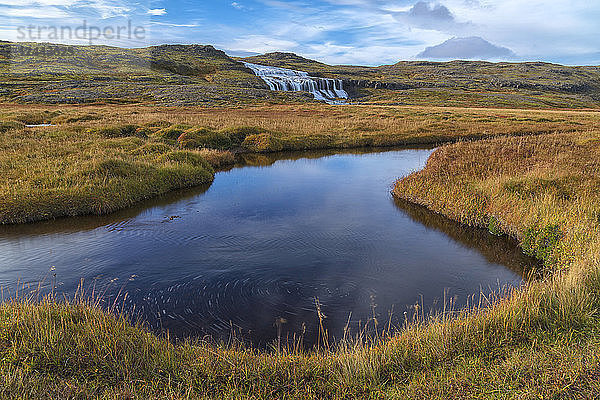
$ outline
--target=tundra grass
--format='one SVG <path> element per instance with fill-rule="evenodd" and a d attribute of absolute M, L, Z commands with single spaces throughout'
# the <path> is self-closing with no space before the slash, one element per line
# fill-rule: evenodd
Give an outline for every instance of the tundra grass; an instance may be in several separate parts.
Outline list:
<path fill-rule="evenodd" d="M 6 105 L 0 113 L 0 223 L 22 223 L 67 216 L 107 213 L 172 190 L 212 181 L 214 169 L 233 162 L 233 156 L 226 151 L 255 153 L 294 150 L 350 148 L 415 144 L 433 144 L 500 135 L 531 135 L 600 128 L 600 114 L 593 112 L 569 112 L 444 108 L 289 106 L 269 106 L 237 109 L 175 108 L 138 107 L 126 106 L 48 107 Z M 24 126 L 44 123 L 56 126 L 31 128 Z"/>
<path fill-rule="evenodd" d="M 310 351 L 274 348 L 270 351 L 259 351 L 240 345 L 217 345 L 200 342 L 173 343 L 150 333 L 140 325 L 131 325 L 127 318 L 100 310 L 96 304 L 83 299 L 58 303 L 53 298 L 7 303 L 0 306 L 0 395 L 4 398 L 293 398 L 512 398 L 593 398 L 598 390 L 599 354 L 595 315 L 589 312 L 595 302 L 579 288 L 565 296 L 553 285 L 537 284 L 487 310 L 476 310 L 469 314 L 414 320 L 402 333 L 369 341 L 345 341 L 333 348 L 323 348 Z"/>
<path fill-rule="evenodd" d="M 500 319 L 514 312 L 519 312 L 521 330 L 505 325 L 505 342 L 493 346 L 491 351 L 498 352 L 500 357 L 497 363 L 483 362 L 480 355 L 469 351 L 462 355 L 458 366 L 442 366 L 413 380 L 399 392 L 412 396 L 443 395 L 463 393 L 464 397 L 481 397 L 502 398 L 511 392 L 525 398 L 595 398 L 600 394 L 599 378 L 598 306 L 600 302 L 600 221 L 598 209 L 600 202 L 600 131 L 594 130 L 568 134 L 557 134 L 532 137 L 505 138 L 469 143 L 460 143 L 442 147 L 432 154 L 425 168 L 397 182 L 393 192 L 398 197 L 424 206 L 436 212 L 467 225 L 486 227 L 494 233 L 510 235 L 518 239 L 525 252 L 542 260 L 550 276 L 543 281 L 534 283 L 489 310 L 485 317 L 488 322 L 495 316 Z M 528 325 L 535 328 L 522 339 L 534 348 L 541 342 L 546 342 L 544 350 L 512 349 L 511 338 Z M 516 371 L 524 375 L 506 385 L 506 379 Z M 485 331 L 472 335 L 485 341 Z M 511 349 L 508 354 L 500 356 L 503 346 Z M 487 382 L 488 386 L 481 386 L 480 381 Z M 532 374 L 539 376 L 531 382 Z M 478 317 L 470 316 L 470 322 Z"/>
<path fill-rule="evenodd" d="M 16 127 L 7 130 L 0 135 L 0 169 L 2 176 L 0 187 L 0 223 L 22 223 L 67 216 L 91 214 L 104 214 L 130 206 L 135 203 L 173 190 L 213 182 L 214 168 L 232 155 L 206 150 L 187 150 L 152 141 L 146 137 L 110 135 L 104 131 L 87 131 L 79 129 L 30 129 Z"/>
<path fill-rule="evenodd" d="M 303 351 L 295 348 L 258 351 L 239 345 L 217 345 L 200 342 L 175 343 L 147 332 L 142 325 L 131 325 L 126 317 L 103 311 L 83 296 L 71 302 L 55 302 L 53 298 L 10 302 L 0 305 L 0 396 L 4 398 L 331 398 L 459 398 L 580 399 L 596 398 L 600 392 L 600 324 L 597 308 L 600 304 L 600 130 L 593 128 L 594 115 L 550 113 L 543 115 L 514 111 L 521 118 L 565 119 L 563 128 L 545 135 L 506 137 L 445 145 L 433 153 L 425 169 L 396 182 L 394 194 L 466 224 L 486 227 L 496 234 L 510 234 L 520 241 L 525 251 L 543 260 L 546 276 L 510 293 L 498 300 L 484 298 L 471 310 L 428 317 L 418 315 L 400 332 L 392 336 L 344 341 L 334 347 Z M 592 123 L 586 130 L 569 130 L 570 122 Z M 377 114 L 394 113 L 398 110 L 380 109 Z M 227 127 L 214 123 L 214 130 Z M 463 110 L 455 113 L 475 113 Z"/>

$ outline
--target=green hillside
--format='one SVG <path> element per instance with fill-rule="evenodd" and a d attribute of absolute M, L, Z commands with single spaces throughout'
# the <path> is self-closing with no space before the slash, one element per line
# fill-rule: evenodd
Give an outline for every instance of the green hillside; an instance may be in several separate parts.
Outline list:
<path fill-rule="evenodd" d="M 269 91 L 263 81 L 237 61 L 211 46 L 197 45 L 166 45 L 135 49 L 127 49 L 104 46 L 72 46 L 49 44 L 0 42 L 0 99 L 22 103 L 68 103 L 73 104 L 103 102 L 119 103 L 142 102 L 153 102 L 169 105 L 227 105 L 267 101 L 278 102 L 289 101 L 290 97 Z M 295 94 L 292 99 L 299 102 L 306 101 L 312 97 Z"/>
<path fill-rule="evenodd" d="M 520 63 L 497 63 L 474 61 L 431 62 L 421 61 L 403 61 L 395 64 L 376 67 L 346 66 L 330 66 L 316 61 L 303 58 L 290 53 L 271 53 L 263 55 L 245 58 L 245 61 L 260 64 L 306 71 L 316 76 L 341 78 L 352 93 L 361 102 L 372 103 L 473 106 L 542 107 L 576 108 L 585 107 L 596 108 L 600 103 L 600 67 L 593 66 L 573 67 L 538 62 Z"/>
<path fill-rule="evenodd" d="M 221 81 L 227 78 L 228 84 L 263 88 L 262 80 L 258 79 L 238 62 L 229 57 L 222 51 L 211 46 L 199 45 L 166 45 L 135 49 L 127 49 L 104 46 L 72 46 L 49 44 L 25 43 L 14 44 L 5 42 L 0 44 L 0 73 L 3 79 L 23 79 L 32 80 L 96 78 L 126 79 L 133 80 L 143 78 L 166 82 L 186 78 L 192 81 Z"/>
<path fill-rule="evenodd" d="M 308 93 L 278 93 L 269 91 L 265 83 L 244 66 L 241 61 L 306 71 L 315 76 L 342 79 L 354 103 L 400 105 L 537 108 L 597 108 L 600 104 L 600 67 L 570 67 L 545 63 L 500 63 L 457 61 L 443 63 L 425 62 L 406 62 L 376 67 L 350 66 L 332 66 L 290 53 L 272 53 L 240 59 L 231 58 L 225 52 L 206 45 L 166 45 L 132 49 L 103 46 L 72 46 L 49 44 L 0 42 L 0 100 L 22 103 L 70 104 L 104 102 L 146 102 L 167 105 L 200 105 L 213 106 L 258 103 L 300 103 L 314 101 Z"/>

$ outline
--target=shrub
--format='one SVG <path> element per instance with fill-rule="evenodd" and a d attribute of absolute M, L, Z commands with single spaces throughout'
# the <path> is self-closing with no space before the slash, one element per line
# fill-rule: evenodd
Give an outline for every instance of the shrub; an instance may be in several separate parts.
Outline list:
<path fill-rule="evenodd" d="M 522 248 L 527 255 L 532 256 L 544 261 L 545 265 L 549 266 L 551 263 L 554 250 L 558 244 L 562 236 L 559 225 L 553 224 L 541 228 L 531 227 L 525 231 L 522 242 Z"/>
<path fill-rule="evenodd" d="M 9 121 L 10 122 L 0 121 L 0 133 L 5 133 L 12 130 L 22 129 L 26 126 L 22 123 Z"/>
<path fill-rule="evenodd" d="M 248 136 L 254 135 L 258 135 L 265 132 L 265 130 L 257 127 L 245 126 L 237 127 L 227 128 L 221 131 L 221 132 L 229 137 L 233 145 L 241 145 Z"/>
<path fill-rule="evenodd" d="M 198 148 L 227 149 L 231 147 L 231 139 L 225 134 L 213 131 L 207 128 L 196 128 L 184 132 L 178 137 L 177 142 L 181 148 L 193 149 Z"/>
<path fill-rule="evenodd" d="M 501 236 L 503 233 L 501 229 L 500 223 L 496 217 L 492 216 L 489 220 L 488 225 L 488 231 L 492 234 L 497 236 Z"/>
<path fill-rule="evenodd" d="M 279 151 L 283 150 L 283 146 L 280 140 L 271 134 L 265 133 L 255 135 L 251 135 L 247 137 L 242 144 L 244 148 L 250 151 L 257 152 L 268 152 Z"/>

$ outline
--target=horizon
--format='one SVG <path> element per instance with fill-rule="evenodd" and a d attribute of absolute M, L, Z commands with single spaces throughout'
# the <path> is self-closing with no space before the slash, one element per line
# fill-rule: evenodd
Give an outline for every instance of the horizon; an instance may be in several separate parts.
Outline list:
<path fill-rule="evenodd" d="M 479 59 L 457 59 L 437 60 L 415 59 L 411 60 L 401 59 L 391 63 L 385 64 L 362 65 L 360 64 L 329 64 L 321 60 L 309 58 L 304 55 L 285 50 L 262 53 L 254 53 L 250 55 L 236 55 L 226 49 L 222 49 L 207 43 L 160 43 L 137 47 L 133 46 L 121 46 L 106 44 L 70 44 L 55 42 L 11 41 L 0 39 L 0 43 L 6 43 L 19 45 L 28 44 L 34 44 L 60 46 L 106 47 L 125 50 L 142 49 L 150 47 L 167 46 L 209 46 L 214 48 L 215 50 L 224 52 L 227 56 L 233 59 L 245 59 L 258 56 L 265 56 L 278 53 L 291 55 L 306 59 L 308 61 L 316 62 L 330 66 L 344 66 L 367 67 L 374 68 L 392 65 L 403 62 L 412 63 L 426 63 L 441 64 L 457 62 L 487 63 L 494 64 L 541 64 L 554 65 L 566 67 L 600 67 L 600 64 L 563 64 L 556 62 L 538 60 L 516 61 L 489 60 Z"/>
<path fill-rule="evenodd" d="M 167 44 L 207 43 L 236 58 L 274 52 L 289 52 L 332 65 L 361 65 L 366 66 L 389 65 L 401 61 L 430 61 L 439 62 L 456 60 L 502 62 L 543 62 L 563 65 L 600 66 L 600 50 L 595 39 L 599 33 L 600 4 L 561 0 L 549 4 L 539 1 L 522 4 L 518 1 L 478 0 L 407 1 L 379 0 L 321 0 L 309 4 L 301 0 L 258 0 L 220 1 L 207 4 L 185 0 L 151 0 L 131 5 L 121 0 L 0 0 L 0 39 L 15 42 L 44 42 L 75 45 L 90 44 L 130 48 Z M 74 30 L 83 25 L 88 27 L 82 36 L 65 35 L 63 31 Z M 115 30 L 129 26 L 129 35 L 116 37 Z"/>

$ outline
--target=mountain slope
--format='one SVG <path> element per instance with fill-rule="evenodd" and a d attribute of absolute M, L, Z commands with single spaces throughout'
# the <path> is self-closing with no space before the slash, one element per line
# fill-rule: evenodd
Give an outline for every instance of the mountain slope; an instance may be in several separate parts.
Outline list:
<path fill-rule="evenodd" d="M 441 62 L 399 62 L 393 65 L 373 67 L 339 65 L 332 66 L 291 53 L 279 52 L 244 58 L 231 58 L 222 51 L 206 45 L 167 45 L 130 49 L 102 46 L 72 46 L 48 44 L 0 42 L 0 100 L 35 103 L 143 102 L 177 105 L 231 105 L 258 102 L 304 102 L 313 100 L 308 94 L 271 92 L 264 82 L 243 65 L 241 61 L 305 71 L 314 76 L 342 79 L 354 102 L 369 104 L 385 104 L 534 108 L 600 108 L 600 67 L 572 67 L 543 63 L 498 63 L 463 61 Z"/>
<path fill-rule="evenodd" d="M 306 101 L 311 97 L 302 95 L 287 96 L 269 91 L 267 85 L 242 64 L 211 46 L 199 45 L 166 45 L 132 49 L 103 46 L 72 46 L 43 43 L 18 43 L 0 42 L 0 99 L 29 103 L 82 103 L 105 102 L 156 102 L 169 105 L 229 105 L 241 103 L 263 102 Z"/>
<path fill-rule="evenodd" d="M 402 61 L 395 64 L 376 67 L 346 66 L 331 66 L 288 53 L 269 53 L 260 56 L 250 57 L 242 60 L 268 65 L 303 70 L 317 76 L 331 77 L 343 79 L 347 89 L 357 101 L 370 104 L 397 104 L 461 106 L 536 108 L 598 108 L 600 104 L 600 67 L 589 66 L 573 67 L 538 62 L 522 63 L 497 63 L 473 61 L 432 62 L 414 61 Z"/>

